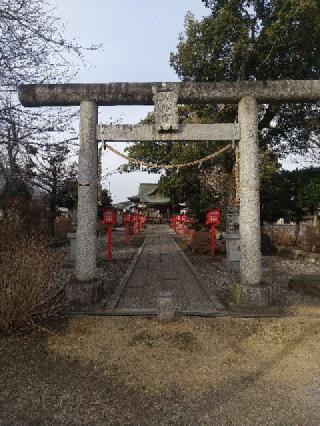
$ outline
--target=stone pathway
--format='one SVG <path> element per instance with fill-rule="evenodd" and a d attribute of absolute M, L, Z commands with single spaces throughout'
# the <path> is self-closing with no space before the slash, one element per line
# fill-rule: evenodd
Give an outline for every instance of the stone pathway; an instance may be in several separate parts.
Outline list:
<path fill-rule="evenodd" d="M 223 309 L 223 305 L 216 299 L 209 296 L 193 267 L 173 238 L 169 227 L 165 225 L 149 226 L 149 231 L 144 245 L 135 265 L 122 284 L 112 303 L 114 308 L 121 310 L 157 310 L 159 293 L 165 291 L 169 291 L 173 293 L 174 300 L 177 310 L 182 311 L 207 312 L 211 312 L 217 309 Z"/>

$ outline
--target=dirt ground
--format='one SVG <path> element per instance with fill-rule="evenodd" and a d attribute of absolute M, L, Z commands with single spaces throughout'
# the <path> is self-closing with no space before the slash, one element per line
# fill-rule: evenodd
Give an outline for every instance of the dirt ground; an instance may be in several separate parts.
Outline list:
<path fill-rule="evenodd" d="M 314 318 L 304 316 L 292 318 L 262 319 L 216 318 L 182 318 L 170 323 L 160 323 L 154 318 L 120 317 L 74 317 L 47 324 L 46 329 L 34 330 L 31 334 L 20 333 L 0 338 L 0 425 L 187 425 L 299 425 L 318 426 L 320 422 L 320 303 L 318 299 L 292 295 L 286 310 L 301 315 L 314 315 Z M 111 295 L 144 236 L 127 246 L 123 244 L 123 234 L 114 232 L 114 261 L 103 263 L 104 272 L 108 277 L 107 298 Z M 203 277 L 209 276 L 216 292 L 222 295 L 230 287 L 231 278 L 206 259 L 191 258 Z M 299 265 L 275 260 L 270 260 L 275 280 L 291 267 L 296 271 Z"/>
<path fill-rule="evenodd" d="M 251 320 L 223 318 L 216 319 L 182 318 L 170 323 L 160 323 L 155 319 L 142 318 L 77 317 L 51 325 L 49 330 L 26 335 L 18 334 L 0 339 L 0 425 L 244 425 L 320 425 L 320 319 L 295 318 Z"/>

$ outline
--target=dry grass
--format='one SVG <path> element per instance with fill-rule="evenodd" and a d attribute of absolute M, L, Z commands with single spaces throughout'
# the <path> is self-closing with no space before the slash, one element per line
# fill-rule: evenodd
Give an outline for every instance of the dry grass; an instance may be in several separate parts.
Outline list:
<path fill-rule="evenodd" d="M 58 277 L 60 270 L 60 260 L 55 251 L 46 247 L 45 243 L 39 237 L 26 233 L 19 217 L 12 212 L 9 216 L 1 221 L 0 226 L 1 243 L 0 248 L 0 331 L 4 333 L 31 323 L 36 319 L 51 317 L 61 306 L 62 292 Z"/>
<path fill-rule="evenodd" d="M 104 425 L 223 425 L 320 425 L 319 391 L 320 367 L 319 351 L 320 347 L 320 320 L 300 319 L 254 320 L 228 319 L 182 319 L 166 324 L 144 318 L 120 318 L 84 317 L 71 319 L 64 328 L 41 338 L 31 337 L 27 339 L 16 337 L 2 339 L 0 353 L 0 372 L 3 386 L 0 395 L 0 419 L 10 424 L 83 425 L 87 424 Z"/>
<path fill-rule="evenodd" d="M 243 292 L 242 287 L 238 284 L 236 284 L 231 288 L 230 293 L 230 301 L 236 305 L 238 305 L 237 306 L 241 304 L 243 297 Z"/>
<path fill-rule="evenodd" d="M 65 240 L 67 237 L 68 233 L 72 231 L 72 219 L 68 217 L 62 216 L 60 216 L 56 218 L 55 227 L 55 239 L 60 240 Z"/>
<path fill-rule="evenodd" d="M 161 393 L 169 387 L 174 387 L 188 394 L 204 391 L 219 386 L 239 368 L 257 374 L 256 367 L 264 361 L 272 360 L 271 353 L 265 348 L 270 344 L 274 345 L 272 352 L 275 357 L 289 344 L 310 339 L 316 343 L 314 338 L 320 334 L 320 320 L 313 322 L 298 320 L 253 321 L 230 319 L 218 319 L 210 321 L 182 319 L 168 324 L 162 324 L 155 320 L 135 319 L 118 319 L 85 318 L 71 321 L 64 336 L 49 337 L 48 348 L 51 352 L 86 363 L 94 362 L 101 365 L 107 375 L 113 365 L 121 376 L 126 376 L 126 383 L 135 387 L 141 385 L 145 386 L 152 392 Z M 277 362 L 271 367 L 278 370 Z"/>
<path fill-rule="evenodd" d="M 309 226 L 306 230 L 305 236 L 298 235 L 300 236 L 293 235 L 292 232 L 285 230 L 273 230 L 271 229 L 263 231 L 271 238 L 271 241 L 280 246 L 292 247 L 306 251 L 315 252 L 320 252 L 320 227 L 315 227 Z"/>
<path fill-rule="evenodd" d="M 198 396 L 210 394 L 223 402 L 224 424 L 295 424 L 284 420 L 286 415 L 293 415 L 298 424 L 312 424 L 314 423 L 298 423 L 308 412 L 311 417 L 320 414 L 319 406 L 312 393 L 313 385 L 319 382 L 320 360 L 317 354 L 320 348 L 319 331 L 320 319 L 316 321 L 293 319 L 250 321 L 246 320 L 226 319 L 207 320 L 185 319 L 164 325 L 155 320 L 133 319 L 85 318 L 71 321 L 64 336 L 49 337 L 48 347 L 49 353 L 76 361 L 85 366 L 93 365 L 104 375 L 108 376 L 114 374 L 133 392 L 143 389 L 146 395 L 159 395 L 177 393 L 185 398 L 192 400 Z M 252 419 L 252 422 L 237 423 L 237 417 Z M 263 422 L 253 423 L 260 410 Z M 273 423 L 275 412 L 271 410 L 277 410 L 278 421 Z M 204 421 L 198 424 L 214 424 Z M 306 388 L 311 392 L 306 396 Z M 295 407 L 291 414 L 291 406 Z"/>

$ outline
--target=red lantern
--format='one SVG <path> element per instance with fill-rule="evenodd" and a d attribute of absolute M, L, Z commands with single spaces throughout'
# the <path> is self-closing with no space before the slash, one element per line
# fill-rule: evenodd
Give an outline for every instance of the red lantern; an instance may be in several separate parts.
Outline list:
<path fill-rule="evenodd" d="M 188 218 L 185 221 L 185 222 L 189 227 L 189 237 L 191 241 L 193 239 L 194 231 L 193 227 L 196 222 L 196 219 L 190 217 L 186 217 Z"/>
<path fill-rule="evenodd" d="M 133 223 L 134 227 L 134 238 L 135 238 L 137 234 L 137 230 L 138 216 L 137 214 L 133 214 L 132 216 L 131 214 L 131 222 Z"/>
<path fill-rule="evenodd" d="M 103 214 L 102 223 L 105 224 L 115 224 L 116 222 L 116 213 L 114 209 L 103 209 Z"/>
<path fill-rule="evenodd" d="M 207 211 L 205 224 L 208 225 L 215 225 L 220 224 L 220 215 L 221 217 L 220 209 L 215 208 L 215 209 Z"/>
<path fill-rule="evenodd" d="M 187 222 L 188 218 L 189 217 L 185 214 L 184 214 L 180 216 L 180 220 L 182 225 L 182 238 L 184 238 L 185 234 L 185 223 Z"/>
<path fill-rule="evenodd" d="M 106 224 L 107 226 L 107 258 L 111 260 L 112 254 L 111 246 L 112 244 L 112 225 L 116 223 L 116 211 L 113 209 L 103 209 L 103 213 L 102 224 Z"/>
<path fill-rule="evenodd" d="M 144 215 L 138 215 L 138 230 L 140 233 L 141 229 L 145 228 L 144 227 L 145 217 Z"/>
<path fill-rule="evenodd" d="M 129 229 L 131 221 L 131 214 L 129 213 L 124 214 L 124 217 L 123 217 L 126 228 L 126 240 L 127 244 L 129 242 L 130 234 L 130 229 Z"/>
<path fill-rule="evenodd" d="M 172 231 L 176 231 L 177 225 L 177 215 L 173 215 L 171 218 L 171 228 L 174 230 Z"/>
<path fill-rule="evenodd" d="M 221 213 L 220 209 L 216 208 L 215 209 L 207 211 L 205 224 L 207 225 L 211 225 L 211 254 L 214 255 L 216 242 L 215 244 L 215 225 L 221 224 L 220 223 L 220 219 Z"/>

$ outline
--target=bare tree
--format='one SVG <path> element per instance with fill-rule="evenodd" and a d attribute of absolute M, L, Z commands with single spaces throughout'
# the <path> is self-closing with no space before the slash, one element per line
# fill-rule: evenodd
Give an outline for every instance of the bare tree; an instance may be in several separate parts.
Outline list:
<path fill-rule="evenodd" d="M 59 206 L 65 206 L 67 200 L 65 199 L 66 195 L 64 190 L 67 183 L 76 182 L 77 180 L 77 171 L 74 163 L 68 162 L 69 150 L 67 146 L 63 143 L 54 144 L 52 143 L 47 145 L 42 151 L 42 155 L 34 157 L 29 164 L 29 178 L 35 188 L 37 188 L 44 199 L 47 203 L 49 208 L 49 225 L 51 237 L 55 235 L 55 223 Z M 76 185 L 73 185 L 73 190 L 69 185 L 68 198 L 72 197 Z"/>
<path fill-rule="evenodd" d="M 85 65 L 84 51 L 96 49 L 100 46 L 93 45 L 88 47 L 82 46 L 74 40 L 67 40 L 64 36 L 64 24 L 56 15 L 55 9 L 45 0 L 0 0 L 0 152 L 0 172 L 4 177 L 6 181 L 19 179 L 23 181 L 25 174 L 25 166 L 35 152 L 39 159 L 42 147 L 46 148 L 51 141 L 56 144 L 61 142 L 72 143 L 76 139 L 77 135 L 72 126 L 74 116 L 79 112 L 74 110 L 41 108 L 40 110 L 22 108 L 18 102 L 17 93 L 18 86 L 23 83 L 55 83 L 69 80 L 75 76 L 81 65 Z"/>

